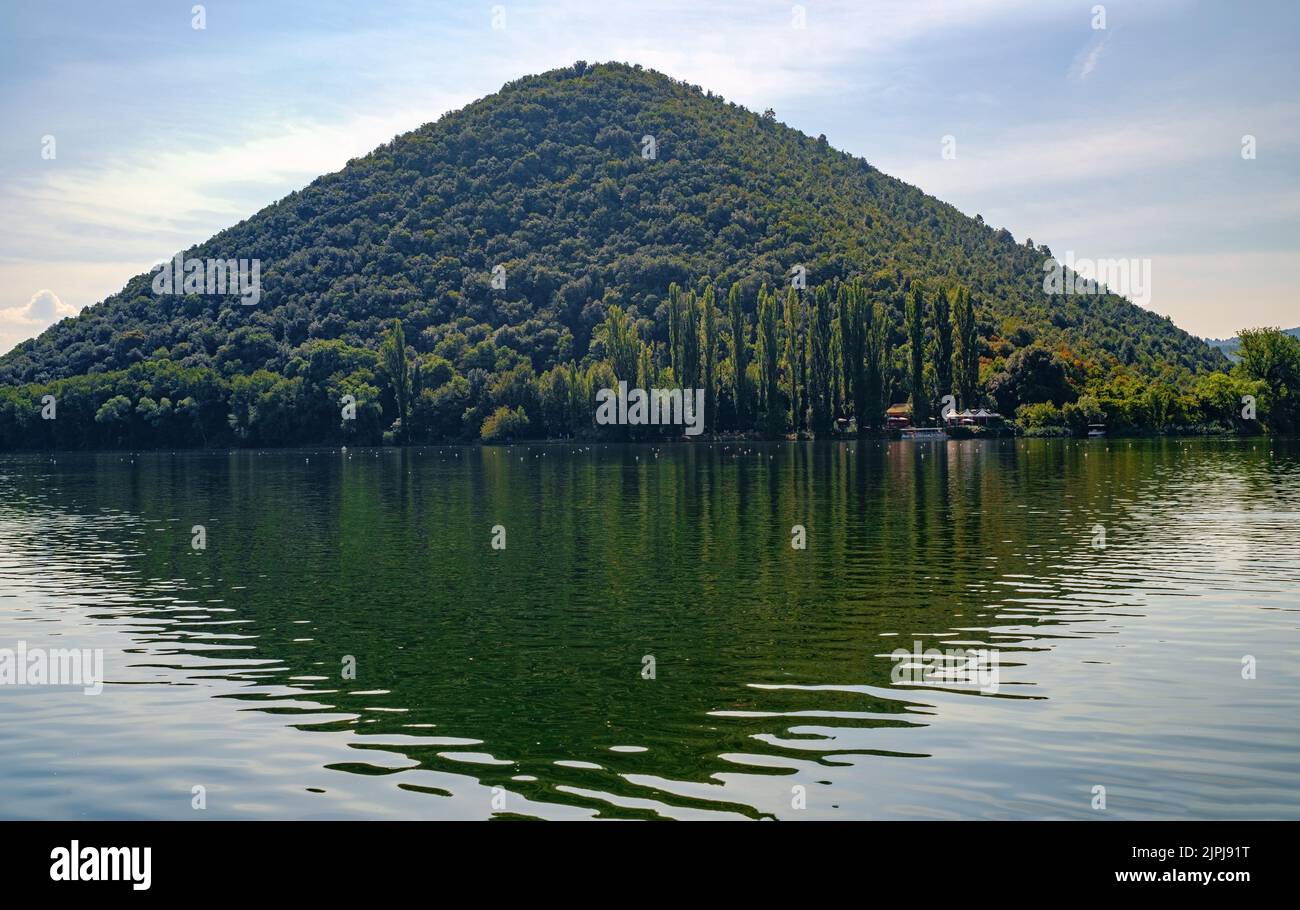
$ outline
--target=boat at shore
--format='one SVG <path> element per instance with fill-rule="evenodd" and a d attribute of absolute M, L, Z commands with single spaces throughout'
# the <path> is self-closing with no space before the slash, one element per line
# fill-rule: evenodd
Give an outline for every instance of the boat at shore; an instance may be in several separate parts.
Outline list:
<path fill-rule="evenodd" d="M 924 441 L 939 441 L 946 440 L 948 437 L 944 429 L 940 427 L 908 427 L 901 430 L 901 438 L 905 440 Z"/>

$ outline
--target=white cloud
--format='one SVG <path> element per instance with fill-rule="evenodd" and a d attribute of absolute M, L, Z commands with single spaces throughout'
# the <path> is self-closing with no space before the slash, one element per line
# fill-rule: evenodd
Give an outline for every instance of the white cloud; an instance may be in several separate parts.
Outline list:
<path fill-rule="evenodd" d="M 409 110 L 384 116 L 365 115 L 341 124 L 297 123 L 227 144 L 193 149 L 180 148 L 124 158 L 99 168 L 60 169 L 38 181 L 14 188 L 8 200 L 8 217 L 0 227 L 0 246 L 9 254 L 0 261 L 0 354 L 58 320 L 33 319 L 25 296 L 33 288 L 58 281 L 61 305 L 75 312 L 120 290 L 131 277 L 232 225 L 324 173 L 340 169 L 350 160 L 433 118 Z"/>
<path fill-rule="evenodd" d="M 31 295 L 25 304 L 14 306 L 0 306 L 0 351 L 6 351 L 19 341 L 34 336 L 55 322 L 78 313 L 81 308 L 63 302 L 54 292 L 48 289 L 42 289 Z"/>
<path fill-rule="evenodd" d="M 18 311 L 23 318 L 39 321 L 48 322 L 66 315 L 75 315 L 75 309 L 66 305 L 51 291 L 47 289 L 42 289 L 32 296 L 25 307 Z"/>
<path fill-rule="evenodd" d="M 97 168 L 57 169 L 37 183 L 17 187 L 13 197 L 15 207 L 26 214 L 23 235 L 30 238 L 34 229 L 50 231 L 52 241 L 71 242 L 87 227 L 104 227 L 126 234 L 149 238 L 176 234 L 191 237 L 184 247 L 252 214 L 247 197 L 260 198 L 259 208 L 324 173 L 338 170 L 351 158 L 361 155 L 423 122 L 417 112 L 403 111 L 381 116 L 364 115 L 342 123 L 264 124 L 259 135 L 217 145 L 141 152 Z M 165 245 L 150 252 L 159 262 L 181 247 Z"/>
<path fill-rule="evenodd" d="M 1070 71 L 1074 78 L 1081 82 L 1086 80 L 1094 71 L 1110 40 L 1112 32 L 1108 30 L 1101 30 L 1098 34 L 1076 57 Z"/>
<path fill-rule="evenodd" d="M 1015 21 L 1022 24 L 1032 17 L 1050 15 L 1052 11 L 1036 0 L 888 0 L 867 4 L 857 0 L 804 1 L 805 28 L 793 28 L 792 3 L 756 4 L 751 0 L 716 0 L 708 4 L 648 4 L 638 0 L 566 0 L 510 18 L 510 61 L 517 71 L 537 72 L 580 59 L 638 63 L 700 86 L 752 108 L 862 87 L 862 61 L 900 54 L 907 44 L 940 32 Z"/>
<path fill-rule="evenodd" d="M 1288 103 L 1233 110 L 1087 111 L 1053 122 L 1041 122 L 1007 131 L 996 137 L 958 135 L 960 152 L 957 160 L 940 160 L 938 138 L 926 145 L 926 154 L 878 160 L 880 168 L 946 200 L 963 192 L 1046 187 L 1077 193 L 1128 175 L 1151 171 L 1166 172 L 1186 163 L 1217 158 L 1226 163 L 1240 163 L 1240 123 L 1260 124 L 1259 129 L 1279 151 L 1300 146 L 1300 105 Z M 1081 205 L 1087 199 L 1060 197 L 1062 206 Z"/>

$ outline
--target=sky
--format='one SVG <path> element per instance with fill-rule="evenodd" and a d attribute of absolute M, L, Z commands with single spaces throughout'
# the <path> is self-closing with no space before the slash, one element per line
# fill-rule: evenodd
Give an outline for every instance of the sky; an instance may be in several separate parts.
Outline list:
<path fill-rule="evenodd" d="M 506 81 L 584 60 L 640 63 L 759 111 L 772 107 L 780 119 L 1013 234 L 1079 258 L 1145 260 L 1150 270 L 1148 307 L 1201 337 L 1225 337 L 1248 325 L 1300 326 L 1294 277 L 1300 267 L 1300 7 L 1294 0 L 1075 2 L 1071 0 L 813 0 L 800 4 L 762 0 L 483 2 L 314 0 L 310 2 L 130 0 L 5 4 L 0 13 L 0 352 L 121 289 L 130 278 L 404 132 L 495 91 Z"/>

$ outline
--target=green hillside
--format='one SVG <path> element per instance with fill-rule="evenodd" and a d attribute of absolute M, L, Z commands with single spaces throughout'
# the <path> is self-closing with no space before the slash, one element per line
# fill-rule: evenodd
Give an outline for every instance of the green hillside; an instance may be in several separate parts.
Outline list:
<path fill-rule="evenodd" d="M 869 311 L 879 303 L 884 319 L 883 400 L 911 395 L 905 301 L 916 290 L 926 302 L 968 291 L 975 306 L 980 400 L 1010 408 L 1033 402 L 1006 396 L 1009 371 L 1045 352 L 1067 375 L 1066 399 L 1106 384 L 1165 385 L 1182 394 L 1199 374 L 1225 367 L 1223 355 L 1163 318 L 1112 295 L 1048 296 L 1042 290 L 1048 248 L 995 229 L 829 145 L 699 89 L 635 66 L 582 64 L 509 83 L 501 91 L 394 140 L 184 253 L 187 258 L 255 258 L 261 260 L 261 300 L 252 307 L 233 296 L 154 294 L 149 273 L 0 358 L 0 446 L 21 447 L 55 431 L 60 445 L 299 443 L 376 439 L 402 415 L 397 437 L 413 441 L 477 437 L 494 411 L 524 409 L 523 436 L 579 433 L 571 412 L 552 427 L 544 397 L 546 372 L 563 363 L 571 385 L 609 357 L 605 325 L 614 307 L 649 354 L 648 378 L 675 377 L 668 313 L 669 287 L 676 282 L 697 306 L 716 288 L 716 430 L 796 429 L 758 421 L 765 402 L 758 352 L 759 286 L 786 291 L 793 266 L 805 266 L 808 288 L 798 295 L 794 331 L 816 310 L 816 288 L 830 289 L 832 301 L 856 278 Z M 398 318 L 415 389 L 381 365 L 385 327 Z M 737 323 L 746 335 L 749 386 L 729 376 Z M 31 409 L 43 390 L 59 398 L 59 420 L 35 425 Z M 842 415 L 854 409 L 847 377 L 825 393 Z M 349 392 L 357 398 L 358 420 L 339 422 L 337 401 Z M 836 317 L 833 359 L 843 373 L 841 326 Z M 732 319 L 724 299 L 735 284 L 741 320 Z M 772 386 L 788 407 L 793 379 Z M 926 351 L 938 344 L 935 326 L 927 320 Z M 775 328 L 782 357 L 786 348 L 783 323 Z M 655 157 L 644 157 L 647 136 L 655 138 Z M 926 398 L 939 388 L 926 372 Z M 735 401 L 748 387 L 756 401 Z"/>

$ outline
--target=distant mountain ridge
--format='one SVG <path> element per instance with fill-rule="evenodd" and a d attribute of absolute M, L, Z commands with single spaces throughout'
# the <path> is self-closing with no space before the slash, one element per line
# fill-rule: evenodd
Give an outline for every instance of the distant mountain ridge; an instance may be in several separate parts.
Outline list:
<path fill-rule="evenodd" d="M 1236 336 L 1226 339 L 1205 339 L 1206 343 L 1210 346 L 1219 350 L 1231 360 L 1236 360 L 1236 352 L 1240 345 L 1240 340 Z M 1300 339 L 1300 327 L 1283 330 L 1283 333 Z"/>

